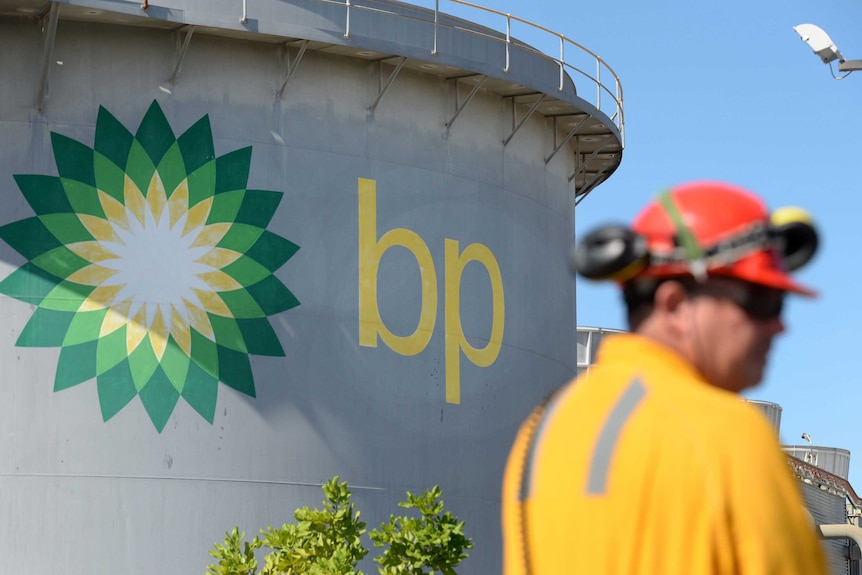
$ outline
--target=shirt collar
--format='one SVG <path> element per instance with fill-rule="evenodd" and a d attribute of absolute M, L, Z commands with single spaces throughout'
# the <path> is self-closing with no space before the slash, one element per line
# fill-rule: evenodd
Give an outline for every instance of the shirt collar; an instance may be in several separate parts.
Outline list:
<path fill-rule="evenodd" d="M 611 362 L 616 361 L 620 358 L 637 358 L 637 362 L 646 370 L 658 369 L 664 371 L 670 371 L 682 377 L 700 382 L 707 385 L 708 383 L 694 366 L 674 350 L 652 339 L 633 333 L 625 333 L 605 336 L 597 353 L 597 363 Z"/>

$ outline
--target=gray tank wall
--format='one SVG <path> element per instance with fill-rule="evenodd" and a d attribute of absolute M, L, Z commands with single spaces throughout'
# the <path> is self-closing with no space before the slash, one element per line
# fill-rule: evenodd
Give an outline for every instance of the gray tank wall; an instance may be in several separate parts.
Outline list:
<path fill-rule="evenodd" d="M 796 458 L 811 464 L 830 473 L 846 480 L 849 474 L 850 454 L 849 450 L 840 448 L 804 445 L 783 445 L 782 448 L 786 453 Z"/>
<path fill-rule="evenodd" d="M 568 177 L 574 167 L 564 153 L 545 166 L 552 145 L 545 119 L 532 119 L 505 150 L 499 142 L 512 128 L 500 97 L 481 93 L 448 132 L 443 125 L 454 111 L 453 86 L 438 78 L 403 71 L 373 116 L 366 112 L 380 85 L 376 64 L 308 52 L 281 102 L 274 97 L 285 67 L 277 47 L 196 34 L 171 93 L 162 90 L 176 59 L 175 45 L 165 31 L 59 22 L 45 114 L 33 111 L 43 39 L 37 24 L 0 21 L 3 54 L 0 62 L 0 227 L 34 215 L 13 178 L 22 174 L 57 175 L 51 132 L 93 146 L 100 105 L 134 134 L 153 101 L 158 103 L 177 137 L 205 115 L 210 119 L 216 157 L 252 146 L 248 188 L 284 193 L 268 229 L 298 245 L 301 249 L 275 273 L 301 305 L 269 317 L 285 357 L 250 355 L 256 398 L 220 384 L 212 424 L 180 399 L 160 432 L 138 398 L 104 422 L 95 379 L 53 393 L 60 347 L 16 347 L 35 306 L 0 294 L 0 532 L 0 564 L 4 573 L 179 574 L 202 572 L 211 559 L 207 552 L 234 524 L 250 532 L 289 520 L 296 506 L 321 504 L 320 484 L 336 473 L 349 482 L 370 530 L 393 513 L 406 492 L 441 484 L 449 508 L 465 522 L 476 546 L 460 573 L 500 572 L 499 490 L 505 458 L 518 424 L 545 394 L 575 374 L 575 285 L 565 266 L 574 224 Z M 436 323 L 428 345 L 415 356 L 400 355 L 380 341 L 376 348 L 359 345 L 358 187 L 360 178 L 376 180 L 377 239 L 396 227 L 414 231 L 429 248 L 438 282 Z M 460 288 L 446 299 L 445 240 L 484 244 L 498 263 L 504 291 L 505 325 L 498 357 L 484 368 L 460 355 L 460 404 L 446 402 L 445 308 L 460 293 L 460 322 L 473 347 L 486 346 L 493 322 L 490 274 L 477 262 L 464 266 Z M 395 246 L 380 259 L 377 300 L 384 325 L 395 334 L 407 335 L 417 326 L 422 299 L 419 265 L 407 249 Z M 8 245 L 0 241 L 0 282 L 27 261 Z"/>
<path fill-rule="evenodd" d="M 845 498 L 822 490 L 811 484 L 800 482 L 800 488 L 806 505 L 816 525 L 833 524 L 844 524 L 847 520 L 846 515 Z M 850 574 L 849 547 L 850 542 L 846 539 L 823 539 L 821 544 L 825 554 L 830 574 L 835 575 Z"/>

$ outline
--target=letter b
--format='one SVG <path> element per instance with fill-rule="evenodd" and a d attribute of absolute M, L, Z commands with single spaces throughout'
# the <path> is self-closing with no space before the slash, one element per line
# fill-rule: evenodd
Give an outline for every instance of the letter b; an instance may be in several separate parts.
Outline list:
<path fill-rule="evenodd" d="M 437 281 L 435 267 L 428 247 L 418 234 L 405 228 L 391 229 L 377 241 L 377 230 L 376 181 L 360 178 L 358 187 L 359 203 L 358 233 L 359 253 L 359 345 L 367 347 L 377 347 L 378 335 L 393 351 L 408 356 L 417 355 L 426 347 L 433 333 L 437 314 Z M 418 325 L 413 333 L 407 336 L 396 336 L 385 326 L 380 316 L 377 291 L 377 280 L 380 261 L 386 250 L 394 246 L 401 246 L 409 250 L 417 260 L 421 276 L 422 292 L 422 301 Z"/>

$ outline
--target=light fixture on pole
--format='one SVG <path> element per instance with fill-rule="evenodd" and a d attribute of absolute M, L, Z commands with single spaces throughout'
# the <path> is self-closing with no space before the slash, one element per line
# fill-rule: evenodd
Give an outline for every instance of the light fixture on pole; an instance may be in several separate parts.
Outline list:
<path fill-rule="evenodd" d="M 801 439 L 808 441 L 810 446 L 807 452 L 804 457 L 804 461 L 813 465 L 817 467 L 817 454 L 813 450 L 813 442 L 809 434 L 804 431 L 801 435 Z"/>
<path fill-rule="evenodd" d="M 817 26 L 812 24 L 801 24 L 793 27 L 802 40 L 806 43 L 825 64 L 829 64 L 833 76 L 837 79 L 843 79 L 852 72 L 862 70 L 862 60 L 846 60 L 826 32 Z M 846 72 L 845 76 L 837 77 L 832 68 L 832 62 L 838 60 L 838 68 L 840 72 Z"/>

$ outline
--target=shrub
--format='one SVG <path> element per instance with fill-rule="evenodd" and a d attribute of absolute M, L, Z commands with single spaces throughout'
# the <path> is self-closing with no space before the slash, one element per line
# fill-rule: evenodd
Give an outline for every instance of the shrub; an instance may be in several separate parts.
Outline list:
<path fill-rule="evenodd" d="M 210 553 L 218 562 L 208 566 L 207 575 L 364 575 L 355 567 L 368 553 L 361 540 L 366 524 L 359 520 L 360 512 L 356 511 L 346 482 L 340 482 L 336 475 L 322 487 L 325 497 L 322 510 L 303 507 L 294 512 L 295 523 L 287 523 L 278 528 L 268 527 L 250 541 L 244 541 L 246 532 L 239 532 L 238 527 L 227 533 L 223 543 L 216 543 Z M 419 510 L 420 517 L 390 516 L 389 522 L 372 531 L 370 537 L 376 547 L 386 548 L 376 559 L 380 575 L 422 575 L 431 574 L 456 575 L 455 569 L 468 555 L 465 550 L 473 548 L 472 540 L 464 534 L 464 522 L 459 522 L 449 511 L 445 512 L 440 487 L 435 486 L 419 495 L 407 492 L 407 501 L 398 504 L 402 508 Z M 260 572 L 254 552 L 262 547 L 269 549 Z"/>

